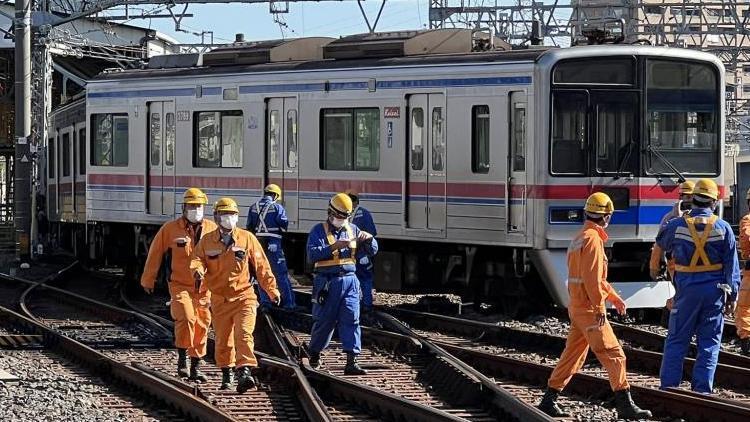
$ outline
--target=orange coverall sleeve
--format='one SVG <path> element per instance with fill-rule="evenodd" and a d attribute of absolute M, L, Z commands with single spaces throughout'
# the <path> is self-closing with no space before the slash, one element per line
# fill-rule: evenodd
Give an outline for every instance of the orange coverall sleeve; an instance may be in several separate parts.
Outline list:
<path fill-rule="evenodd" d="M 740 250 L 741 257 L 746 260 L 750 258 L 750 216 L 746 216 L 741 219 L 740 224 L 739 232 Z"/>
<path fill-rule="evenodd" d="M 204 242 L 199 241 L 193 250 L 191 257 L 189 268 L 193 275 L 198 274 L 203 278 L 206 272 Z"/>
<path fill-rule="evenodd" d="M 155 236 L 150 246 L 147 258 L 141 278 L 140 284 L 145 288 L 154 288 L 158 272 L 162 263 L 164 253 L 166 252 L 166 244 L 164 240 L 165 226 L 162 226 Z"/>
<path fill-rule="evenodd" d="M 589 299 L 590 303 L 598 309 L 600 313 L 605 313 L 605 308 L 604 300 L 608 296 L 609 292 L 607 288 L 608 284 L 602 277 L 604 273 L 604 256 L 603 249 L 599 241 L 592 237 L 585 238 L 581 252 L 580 263 L 580 270 L 585 290 Z"/>
<path fill-rule="evenodd" d="M 249 246 L 250 251 L 248 258 L 249 265 L 253 271 L 260 286 L 266 293 L 273 302 L 280 296 L 275 277 L 262 247 L 255 236 L 251 235 L 250 237 Z"/>

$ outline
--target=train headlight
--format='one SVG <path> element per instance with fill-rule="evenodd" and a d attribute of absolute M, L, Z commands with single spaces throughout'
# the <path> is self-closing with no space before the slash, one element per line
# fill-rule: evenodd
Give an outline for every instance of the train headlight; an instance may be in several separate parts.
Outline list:
<path fill-rule="evenodd" d="M 575 224 L 583 222 L 583 209 L 579 208 L 551 208 L 550 211 L 550 217 L 549 221 L 553 224 Z"/>

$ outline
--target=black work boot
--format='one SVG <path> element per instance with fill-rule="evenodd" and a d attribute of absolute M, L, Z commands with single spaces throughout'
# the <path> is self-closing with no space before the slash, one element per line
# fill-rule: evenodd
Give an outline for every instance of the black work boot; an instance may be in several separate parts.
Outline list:
<path fill-rule="evenodd" d="M 250 367 L 245 366 L 237 369 L 237 378 L 238 382 L 237 387 L 237 391 L 240 395 L 244 393 L 250 389 L 255 387 L 255 381 L 252 375 Z"/>
<path fill-rule="evenodd" d="M 641 409 L 633 402 L 629 389 L 617 391 L 615 393 L 616 410 L 618 415 L 618 419 L 623 419 L 627 420 L 632 419 L 638 419 L 651 418 L 652 414 L 650 411 Z"/>
<path fill-rule="evenodd" d="M 177 367 L 179 376 L 187 378 L 190 375 L 187 368 L 188 359 L 187 358 L 186 349 L 182 349 L 178 348 L 178 362 Z"/>
<path fill-rule="evenodd" d="M 541 411 L 552 417 L 570 417 L 570 415 L 561 409 L 556 402 L 560 393 L 558 390 L 548 387 L 544 395 L 542 400 L 538 406 Z"/>
<path fill-rule="evenodd" d="M 361 368 L 357 362 L 355 353 L 347 353 L 347 362 L 344 371 L 344 375 L 364 375 L 368 372 Z"/>
<path fill-rule="evenodd" d="M 231 368 L 225 367 L 227 368 L 221 368 L 222 372 L 222 381 L 220 389 L 225 390 L 230 388 L 232 383 L 233 383 L 233 379 L 232 368 Z"/>
<path fill-rule="evenodd" d="M 747 338 L 741 339 L 740 340 L 740 346 L 742 354 L 746 355 L 750 355 L 750 337 Z"/>
<path fill-rule="evenodd" d="M 190 374 L 189 379 L 195 381 L 199 381 L 203 383 L 207 382 L 207 377 L 198 369 L 201 362 L 200 358 L 194 357 L 189 358 L 191 362 L 190 369 Z"/>
<path fill-rule="evenodd" d="M 318 369 L 320 366 L 320 352 L 310 352 L 310 357 L 309 361 L 310 365 L 313 369 Z"/>

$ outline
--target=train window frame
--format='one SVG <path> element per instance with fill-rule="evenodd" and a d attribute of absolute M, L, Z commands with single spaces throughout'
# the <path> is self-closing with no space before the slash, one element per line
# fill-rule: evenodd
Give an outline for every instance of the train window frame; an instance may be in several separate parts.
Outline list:
<path fill-rule="evenodd" d="M 331 108 L 321 108 L 319 112 L 319 124 L 320 128 L 319 137 L 319 170 L 334 171 L 379 171 L 380 167 L 381 141 L 381 126 L 382 122 L 380 107 L 333 107 Z M 329 130 L 327 118 L 339 118 L 341 126 L 344 130 L 337 133 L 342 139 L 331 139 L 327 137 Z M 329 157 L 329 152 L 336 150 L 343 150 L 344 154 L 341 161 L 336 157 Z M 334 149 L 336 140 L 340 145 Z M 367 154 L 360 154 L 364 150 Z M 364 123 L 365 127 L 358 124 Z"/>
<path fill-rule="evenodd" d="M 62 177 L 71 177 L 71 132 L 63 132 L 61 135 L 61 157 Z"/>
<path fill-rule="evenodd" d="M 490 146 L 492 121 L 491 110 L 489 104 L 477 104 L 472 106 L 471 111 L 471 168 L 473 173 L 478 174 L 488 174 L 492 164 Z M 486 130 L 482 135 L 482 139 L 480 139 L 479 127 L 479 118 L 486 121 Z M 481 113 L 480 108 L 487 111 Z M 480 156 L 480 149 L 484 156 Z"/>
<path fill-rule="evenodd" d="M 431 107 L 431 162 L 431 171 L 445 172 L 446 152 L 445 124 L 446 120 L 444 116 L 444 108 L 441 106 Z"/>
<path fill-rule="evenodd" d="M 89 140 L 90 150 L 90 163 L 92 166 L 105 167 L 127 167 L 129 162 L 129 131 L 130 125 L 128 113 L 98 113 L 91 114 L 90 121 L 91 131 L 92 135 Z M 110 144 L 108 152 L 102 150 L 102 140 L 98 135 L 107 133 L 100 130 L 97 124 L 97 119 L 101 117 L 111 119 L 109 130 Z M 116 140 L 117 130 L 117 121 L 125 122 L 124 131 L 124 149 L 122 136 Z M 104 158 L 108 158 L 107 162 Z"/>
<path fill-rule="evenodd" d="M 716 150 L 707 152 L 715 157 L 714 166 L 715 172 L 690 172 L 677 166 L 682 174 L 691 177 L 718 177 L 722 172 L 722 165 L 721 161 L 723 156 L 721 152 L 723 135 L 725 131 L 721 115 L 723 99 L 719 93 L 721 92 L 722 76 L 714 63 L 706 61 L 669 57 L 658 57 L 650 56 L 645 58 L 643 69 L 644 78 L 643 89 L 643 105 L 642 118 L 644 123 L 643 128 L 644 134 L 642 143 L 645 148 L 642 154 L 642 173 L 648 177 L 657 177 L 674 175 L 673 171 L 653 171 L 653 161 L 661 162 L 663 166 L 667 166 L 651 152 L 653 137 L 651 122 L 653 118 L 650 112 L 649 92 L 651 80 L 651 69 L 650 64 L 654 62 L 673 62 L 696 65 L 703 65 L 710 70 L 714 80 L 714 88 L 717 93 L 715 103 L 713 104 L 715 117 L 714 121 L 716 140 Z M 674 162 L 674 156 L 667 156 L 668 161 Z M 683 142 L 682 148 L 675 149 L 684 149 L 688 146 Z M 664 152 L 655 149 L 663 154 Z"/>
<path fill-rule="evenodd" d="M 228 110 L 195 110 L 193 113 L 193 158 L 192 160 L 193 168 L 243 168 L 244 164 L 244 154 L 245 150 L 244 145 L 245 136 L 244 129 L 244 111 L 236 109 Z M 200 157 L 201 139 L 200 134 L 201 114 L 209 114 L 213 113 L 215 118 L 218 114 L 218 136 L 215 132 L 211 137 L 216 137 L 216 149 L 218 149 L 217 159 L 209 160 Z M 231 144 L 239 145 L 239 153 L 230 152 L 235 160 L 225 164 L 226 155 L 225 146 Z M 228 131 L 224 130 L 226 119 L 236 119 L 239 118 L 239 126 Z M 225 135 L 228 136 L 235 136 L 239 134 L 239 142 L 234 142 L 226 143 Z M 217 165 L 208 165 L 207 161 L 215 161 Z M 216 122 L 212 126 L 217 127 Z M 237 155 L 240 157 L 237 161 Z M 231 132 L 227 135 L 226 132 Z"/>
<path fill-rule="evenodd" d="M 425 122 L 424 115 L 424 108 L 419 106 L 411 107 L 410 120 L 411 129 L 410 136 L 410 153 L 411 171 L 422 171 L 424 168 L 424 156 L 426 140 Z M 417 133 L 419 134 L 419 138 L 417 140 Z M 416 148 L 421 146 L 421 150 Z M 417 116 L 419 116 L 419 121 L 417 120 Z"/>
<path fill-rule="evenodd" d="M 87 140 L 86 131 L 86 127 L 78 128 L 78 139 L 79 155 L 78 159 L 79 169 L 78 168 L 79 175 L 86 175 L 86 138 Z"/>
<path fill-rule="evenodd" d="M 577 58 L 561 60 L 554 65 L 551 72 L 551 85 L 558 87 L 583 86 L 612 87 L 634 87 L 638 85 L 639 70 L 638 61 L 635 56 L 618 55 L 618 56 L 589 57 L 583 58 Z M 595 66 L 600 66 L 615 61 L 629 62 L 630 74 L 630 82 L 612 82 L 589 80 L 557 81 L 558 72 L 564 67 L 570 65 L 579 65 L 579 71 L 573 74 L 579 77 L 586 73 L 581 70 L 593 70 L 592 64 Z M 621 75 L 622 72 L 612 70 L 605 72 L 601 71 L 596 73 L 600 75 Z"/>
<path fill-rule="evenodd" d="M 549 126 L 548 147 L 549 154 L 548 167 L 550 175 L 554 176 L 571 177 L 588 177 L 591 175 L 590 152 L 590 135 L 589 109 L 591 101 L 591 95 L 588 89 L 556 89 L 551 91 L 549 110 Z M 554 153 L 555 143 L 554 139 L 555 135 L 555 94 L 579 94 L 584 95 L 586 104 L 583 119 L 584 128 L 582 132 L 583 136 L 582 142 L 583 148 L 581 149 L 584 153 L 583 160 L 583 170 L 576 172 L 555 171 L 555 159 L 558 155 Z"/>
<path fill-rule="evenodd" d="M 276 109 L 269 111 L 268 130 L 268 145 L 269 151 L 268 164 L 271 169 L 281 169 L 281 163 L 280 157 L 281 149 L 281 132 L 280 111 Z"/>
<path fill-rule="evenodd" d="M 175 158 L 176 136 L 176 117 L 175 112 L 169 111 L 164 113 L 164 122 L 165 126 L 164 135 L 165 139 L 164 140 L 165 149 L 163 158 L 165 167 L 174 167 Z"/>
<path fill-rule="evenodd" d="M 287 168 L 296 168 L 298 164 L 298 113 L 296 109 L 288 109 L 286 119 L 287 119 L 286 126 L 287 131 L 286 138 L 286 152 Z"/>

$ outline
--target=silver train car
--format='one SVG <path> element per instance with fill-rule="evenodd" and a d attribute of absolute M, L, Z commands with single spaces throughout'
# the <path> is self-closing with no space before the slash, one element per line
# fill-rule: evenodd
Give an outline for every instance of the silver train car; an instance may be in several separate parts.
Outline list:
<path fill-rule="evenodd" d="M 303 272 L 305 233 L 324 217 L 328 198 L 351 187 L 360 192 L 362 205 L 372 211 L 384 249 L 377 262 L 376 286 L 392 291 L 428 287 L 499 299 L 510 309 L 529 299 L 567 304 L 565 248 L 583 222 L 582 203 L 590 193 L 601 190 L 611 195 L 616 207 L 607 244 L 611 281 L 630 307 L 661 307 L 671 294 L 669 282 L 650 282 L 646 262 L 662 216 L 674 206 L 679 178 L 711 177 L 723 188 L 724 110 L 724 68 L 713 55 L 681 49 L 616 45 L 478 53 L 447 45 L 446 31 L 426 31 L 402 38 L 379 34 L 334 40 L 322 38 L 256 43 L 217 50 L 198 56 L 166 56 L 140 70 L 106 73 L 87 84 L 84 119 L 62 117 L 71 113 L 80 117 L 80 103 L 56 111 L 47 153 L 49 157 L 48 206 L 66 230 L 80 231 L 85 227 L 89 258 L 128 262 L 137 271 L 157 226 L 180 213 L 182 191 L 193 186 L 205 189 L 211 201 L 229 195 L 240 203 L 243 218 L 267 182 L 280 184 L 290 222 L 287 246 L 290 268 Z M 85 191 L 85 219 L 79 194 Z"/>

